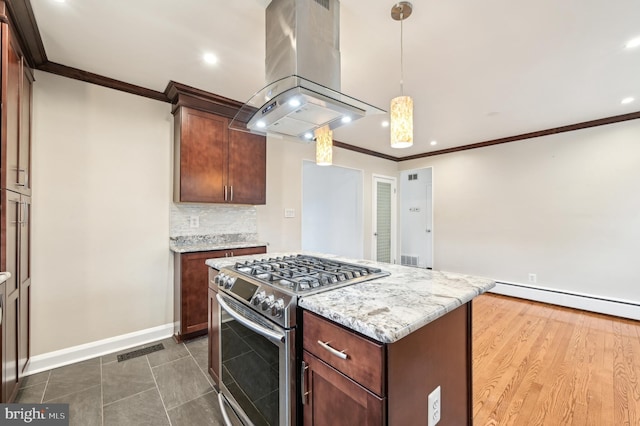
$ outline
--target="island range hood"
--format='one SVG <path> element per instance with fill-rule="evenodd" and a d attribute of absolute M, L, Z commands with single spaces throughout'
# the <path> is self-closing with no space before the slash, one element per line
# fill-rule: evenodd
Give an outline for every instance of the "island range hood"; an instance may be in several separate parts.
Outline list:
<path fill-rule="evenodd" d="M 239 111 L 230 124 L 230 128 L 262 134 L 268 133 L 293 136 L 306 140 L 311 140 L 316 129 L 327 125 L 333 129 L 368 115 L 385 113 L 385 111 L 346 95 L 340 93 L 339 9 L 339 0 L 272 0 L 266 10 L 266 80 L 268 85 L 256 93 Z"/>

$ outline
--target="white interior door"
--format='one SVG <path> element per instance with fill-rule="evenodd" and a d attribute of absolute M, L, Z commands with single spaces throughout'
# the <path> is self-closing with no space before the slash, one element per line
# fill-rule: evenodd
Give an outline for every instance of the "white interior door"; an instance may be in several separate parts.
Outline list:
<path fill-rule="evenodd" d="M 400 207 L 401 239 L 400 264 L 425 268 L 433 268 L 433 203 L 432 199 L 433 183 L 432 168 L 419 169 L 401 172 L 401 196 Z"/>
<path fill-rule="evenodd" d="M 396 179 L 392 177 L 381 176 L 373 175 L 373 206 L 372 211 L 373 215 L 372 220 L 373 228 L 372 251 L 372 259 L 380 262 L 391 263 L 396 263 L 396 239 L 395 234 L 397 189 L 396 191 Z"/>

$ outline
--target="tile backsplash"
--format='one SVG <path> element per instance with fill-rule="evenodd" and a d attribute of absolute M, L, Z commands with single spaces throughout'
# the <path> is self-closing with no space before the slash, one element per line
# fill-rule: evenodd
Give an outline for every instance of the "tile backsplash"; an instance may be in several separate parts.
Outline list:
<path fill-rule="evenodd" d="M 170 215 L 170 237 L 202 235 L 252 234 L 257 236 L 257 210 L 255 206 L 230 205 L 216 204 L 178 204 L 172 203 Z M 198 217 L 199 227 L 190 227 L 190 219 L 195 216 Z"/>

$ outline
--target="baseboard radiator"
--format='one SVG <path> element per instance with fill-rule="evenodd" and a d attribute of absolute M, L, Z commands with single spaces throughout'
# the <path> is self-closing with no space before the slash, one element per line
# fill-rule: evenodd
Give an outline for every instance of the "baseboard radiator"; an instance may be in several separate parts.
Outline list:
<path fill-rule="evenodd" d="M 640 303 L 636 301 L 611 298 L 604 297 L 596 295 L 578 293 L 565 290 L 503 281 L 496 281 L 496 286 L 490 292 L 524 299 L 537 301 L 582 310 L 631 319 L 636 320 L 640 320 Z"/>

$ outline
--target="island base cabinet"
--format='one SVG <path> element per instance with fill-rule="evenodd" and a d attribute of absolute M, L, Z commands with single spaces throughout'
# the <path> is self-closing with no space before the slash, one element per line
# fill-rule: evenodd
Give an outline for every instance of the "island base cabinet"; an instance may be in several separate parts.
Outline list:
<path fill-rule="evenodd" d="M 304 350 L 303 357 L 303 367 L 304 383 L 302 383 L 305 395 L 303 408 L 304 424 L 320 426 L 349 425 L 368 426 L 385 424 L 384 405 L 384 399 L 380 398 Z"/>
<path fill-rule="evenodd" d="M 376 349 L 379 343 L 359 335 L 340 325 L 307 311 L 303 311 L 303 362 L 301 366 L 301 381 L 304 425 L 428 425 L 428 397 L 436 388 L 440 386 L 441 405 L 439 426 L 472 426 L 472 352 L 471 301 L 392 343 L 384 344 L 380 350 Z M 324 351 L 317 348 L 322 341 L 321 346 L 332 346 L 338 351 Z M 370 342 L 366 352 L 359 350 L 363 345 L 359 342 L 366 339 Z M 368 367 L 364 369 L 357 368 L 366 362 Z M 382 355 L 381 362 L 375 361 Z"/>
<path fill-rule="evenodd" d="M 428 395 L 440 386 L 441 392 L 441 418 L 437 426 L 472 426 L 472 366 L 471 301 L 459 307 L 403 338 L 387 346 L 387 383 L 388 419 L 389 425 L 427 425 L 428 416 L 427 407 Z"/>

